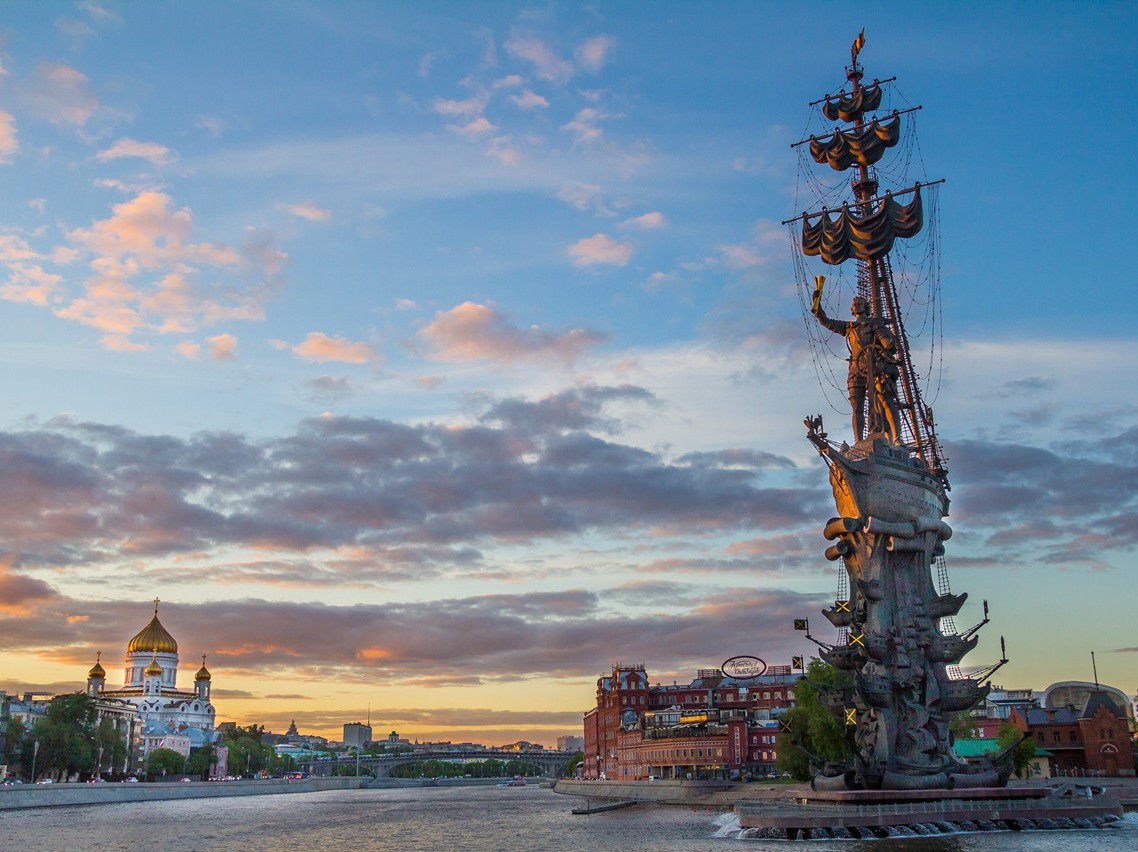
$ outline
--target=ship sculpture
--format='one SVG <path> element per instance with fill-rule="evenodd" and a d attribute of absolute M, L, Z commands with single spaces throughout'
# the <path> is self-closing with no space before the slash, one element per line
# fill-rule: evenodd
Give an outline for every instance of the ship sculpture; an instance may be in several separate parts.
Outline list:
<path fill-rule="evenodd" d="M 889 152 L 901 153 L 902 124 L 911 125 L 917 106 L 881 114 L 883 97 L 894 78 L 866 83 L 858 58 L 865 36 L 857 37 L 843 89 L 812 104 L 829 123 L 823 132 L 797 143 L 817 163 L 843 174 L 832 189 L 848 192 L 848 201 L 786 221 L 801 253 L 796 259 L 802 302 L 821 372 L 828 370 L 824 348 L 844 342 L 849 354 L 845 391 L 852 409 L 852 442 L 830 440 L 819 416 L 806 418 L 807 436 L 827 464 L 837 513 L 824 527 L 828 559 L 841 562 L 838 599 L 823 615 L 838 631 L 838 641 L 830 645 L 811 636 L 807 619 L 796 620 L 827 662 L 851 675 L 852 688 L 823 690 L 823 699 L 854 725 L 855 757 L 845 766 L 813 759 L 814 789 L 925 790 L 1005 786 L 1012 767 L 1006 753 L 978 766 L 961 761 L 951 749 L 950 717 L 974 707 L 992 688 L 985 681 L 1006 659 L 964 677 L 958 664 L 976 645 L 980 624 L 960 635 L 952 623 L 968 596 L 950 592 L 943 555 L 952 531 L 944 519 L 950 507 L 948 474 L 913 357 L 905 320 L 915 312 L 898 297 L 898 279 L 908 295 L 914 285 L 931 281 L 938 264 L 927 260 L 936 242 L 927 234 L 917 262 L 905 254 L 927 226 L 925 206 L 943 181 L 917 182 L 889 191 L 879 186 L 907 176 L 912 148 L 899 165 L 880 163 Z M 852 319 L 834 319 L 825 309 L 842 303 L 826 292 L 825 276 L 808 276 L 807 257 L 832 267 L 851 301 Z M 899 253 L 903 264 L 925 263 L 931 274 L 894 270 Z M 825 183 L 811 176 L 814 188 L 825 198 Z M 917 308 L 928 314 L 928 301 Z"/>

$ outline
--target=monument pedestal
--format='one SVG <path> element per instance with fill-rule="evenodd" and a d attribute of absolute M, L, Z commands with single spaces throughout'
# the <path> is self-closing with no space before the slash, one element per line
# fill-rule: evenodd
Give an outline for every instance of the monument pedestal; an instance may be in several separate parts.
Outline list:
<path fill-rule="evenodd" d="M 860 838 L 924 835 L 995 830 L 1039 830 L 1101 827 L 1122 817 L 1122 804 L 1114 797 L 1093 792 L 1095 788 L 1073 785 L 1055 790 L 1044 788 L 976 788 L 960 790 L 881 790 L 823 791 L 798 794 L 788 801 L 739 801 L 735 805 L 741 828 L 754 830 L 760 836 L 791 839 Z"/>

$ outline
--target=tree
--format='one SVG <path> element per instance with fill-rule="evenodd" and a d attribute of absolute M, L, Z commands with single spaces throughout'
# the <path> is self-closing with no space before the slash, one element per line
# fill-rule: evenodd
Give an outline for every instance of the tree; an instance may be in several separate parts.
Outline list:
<path fill-rule="evenodd" d="M 95 767 L 95 735 L 94 724 L 96 713 L 94 703 L 86 694 L 78 692 L 54 697 L 48 704 L 45 718 L 37 721 L 32 729 L 26 732 L 22 747 L 26 762 L 35 751 L 35 742 L 40 743 L 36 759 L 36 772 L 39 777 L 55 775 L 65 778 L 74 773 L 90 773 Z"/>
<path fill-rule="evenodd" d="M 852 758 L 855 752 L 852 727 L 846 726 L 841 706 L 831 707 L 826 702 L 826 694 L 838 690 L 847 689 L 852 686 L 852 677 L 815 657 L 810 663 L 805 674 L 794 686 L 795 706 L 781 718 L 791 730 L 779 734 L 777 768 L 799 781 L 808 781 L 812 775 L 809 758 L 806 752 L 828 761 L 843 762 Z"/>
<path fill-rule="evenodd" d="M 155 777 L 173 776 L 182 774 L 185 764 L 185 759 L 179 752 L 165 748 L 157 748 L 148 755 L 146 760 L 145 769 L 148 776 Z"/>
<path fill-rule="evenodd" d="M 210 770 L 214 755 L 214 747 L 207 743 L 202 746 L 192 750 L 186 765 L 186 774 L 194 775 L 204 781 L 209 779 Z"/>
<path fill-rule="evenodd" d="M 105 772 L 116 774 L 123 772 L 126 762 L 128 749 L 123 733 L 115 727 L 114 721 L 108 717 L 103 717 L 96 727 L 94 741 L 96 765 L 94 770 L 98 773 Z"/>
<path fill-rule="evenodd" d="M 2 762 L 12 767 L 23 765 L 23 744 L 26 733 L 25 725 L 21 721 L 14 719 L 9 719 L 6 729 L 5 745 L 2 757 Z"/>
<path fill-rule="evenodd" d="M 1012 756 L 1013 771 L 1017 778 L 1023 778 L 1035 755 L 1036 746 L 1032 737 L 1028 737 L 1020 741 L 1023 733 L 1020 729 L 1010 723 L 1004 722 L 998 730 L 997 737 L 998 748 L 1001 753 L 1014 745 Z"/>
<path fill-rule="evenodd" d="M 578 752 L 572 757 L 567 765 L 565 775 L 572 778 L 577 768 L 584 760 L 584 752 Z"/>

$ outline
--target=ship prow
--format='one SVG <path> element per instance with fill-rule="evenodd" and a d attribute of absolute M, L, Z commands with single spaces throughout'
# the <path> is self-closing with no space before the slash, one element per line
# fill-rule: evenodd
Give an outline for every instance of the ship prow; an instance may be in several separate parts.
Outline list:
<path fill-rule="evenodd" d="M 888 524 L 914 525 L 913 534 L 920 532 L 920 525 L 944 518 L 948 514 L 949 500 L 943 478 L 929 471 L 922 461 L 903 445 L 894 445 L 883 435 L 873 434 L 851 446 L 833 444 L 812 430 L 807 435 L 828 464 L 837 509 L 844 517 L 864 519 L 874 518 Z"/>

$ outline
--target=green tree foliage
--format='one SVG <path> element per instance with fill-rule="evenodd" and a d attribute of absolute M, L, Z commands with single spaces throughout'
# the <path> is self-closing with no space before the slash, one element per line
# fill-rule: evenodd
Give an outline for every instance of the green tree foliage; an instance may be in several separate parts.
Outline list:
<path fill-rule="evenodd" d="M 188 775 L 195 776 L 201 780 L 205 781 L 209 780 L 210 768 L 214 758 L 214 749 L 213 745 L 206 744 L 191 751 L 185 770 Z"/>
<path fill-rule="evenodd" d="M 25 724 L 15 719 L 9 719 L 6 729 L 5 746 L 1 761 L 11 768 L 23 766 L 23 745 L 26 733 Z"/>
<path fill-rule="evenodd" d="M 1001 752 L 1011 747 L 1018 742 L 1012 753 L 1012 762 L 1014 774 L 1018 778 L 1023 778 L 1035 755 L 1036 745 L 1032 737 L 1019 741 L 1023 734 L 1020 729 L 1009 723 L 1004 722 L 998 730 L 997 737 L 998 748 Z"/>
<path fill-rule="evenodd" d="M 815 657 L 810 663 L 804 676 L 794 686 L 795 706 L 781 718 L 790 725 L 790 733 L 783 732 L 778 735 L 778 752 L 777 767 L 779 771 L 788 773 L 797 781 L 808 781 L 811 776 L 809 758 L 803 750 L 825 760 L 839 762 L 850 759 L 855 753 L 852 728 L 845 725 L 844 714 L 841 707 L 832 708 L 825 703 L 825 688 L 846 689 L 852 685 L 852 677 Z"/>
<path fill-rule="evenodd" d="M 96 763 L 96 771 L 104 774 L 121 775 L 127 762 L 128 748 L 122 732 L 116 728 L 113 719 L 105 717 L 96 725 L 94 742 Z"/>
<path fill-rule="evenodd" d="M 40 745 L 35 759 L 35 770 L 37 777 L 50 777 L 65 778 L 75 773 L 88 774 L 95 769 L 95 709 L 93 701 L 85 694 L 78 692 L 54 697 L 49 703 L 45 718 L 38 721 L 25 735 L 22 750 L 29 774 L 36 741 Z"/>
<path fill-rule="evenodd" d="M 179 752 L 165 748 L 157 748 L 148 754 L 145 766 L 145 770 L 148 776 L 155 779 L 165 777 L 182 775 L 185 767 L 186 760 Z"/>
<path fill-rule="evenodd" d="M 228 766 L 230 772 L 251 777 L 262 773 L 275 774 L 279 763 L 275 750 L 270 746 L 260 741 L 265 727 L 251 724 L 246 727 L 237 726 L 225 732 L 224 743 L 229 749 Z"/>
<path fill-rule="evenodd" d="M 572 757 L 567 765 L 565 775 L 572 778 L 577 768 L 584 760 L 584 752 L 578 752 Z"/>

